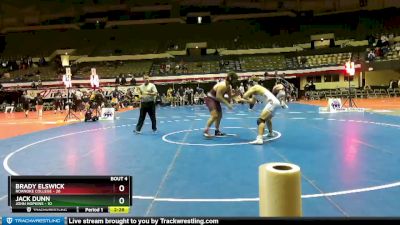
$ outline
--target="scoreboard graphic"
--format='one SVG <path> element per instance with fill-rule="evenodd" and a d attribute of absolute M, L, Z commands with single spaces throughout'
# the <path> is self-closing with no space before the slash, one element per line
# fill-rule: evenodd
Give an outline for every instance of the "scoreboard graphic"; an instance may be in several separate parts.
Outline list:
<path fill-rule="evenodd" d="M 65 213 L 69 212 L 74 213 L 128 213 L 132 202 L 132 176 L 9 176 L 8 183 L 8 204 L 11 208 L 12 212 L 35 213 Z"/>

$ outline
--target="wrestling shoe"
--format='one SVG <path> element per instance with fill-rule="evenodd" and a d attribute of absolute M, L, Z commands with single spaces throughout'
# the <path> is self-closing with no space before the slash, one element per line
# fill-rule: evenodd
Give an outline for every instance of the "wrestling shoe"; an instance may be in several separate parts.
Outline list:
<path fill-rule="evenodd" d="M 257 138 L 256 140 L 249 142 L 249 144 L 262 145 L 263 143 L 263 139 Z"/>
<path fill-rule="evenodd" d="M 266 136 L 270 138 L 275 137 L 275 134 L 274 133 L 270 133 Z"/>
<path fill-rule="evenodd" d="M 227 134 L 220 132 L 222 131 L 216 130 L 215 131 L 215 136 L 224 136 Z"/>
<path fill-rule="evenodd" d="M 208 131 L 204 131 L 203 134 L 204 137 L 209 138 L 213 136 L 209 134 Z"/>

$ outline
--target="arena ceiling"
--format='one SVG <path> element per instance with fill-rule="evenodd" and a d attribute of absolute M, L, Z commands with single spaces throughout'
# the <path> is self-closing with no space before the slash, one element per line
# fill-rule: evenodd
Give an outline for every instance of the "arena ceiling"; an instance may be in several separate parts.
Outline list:
<path fill-rule="evenodd" d="M 148 14 L 153 14 L 149 18 L 170 18 L 185 17 L 188 13 L 197 12 L 208 12 L 212 15 L 231 14 L 265 13 L 276 12 L 291 12 L 299 14 L 307 12 L 318 13 L 335 13 L 339 12 L 378 9 L 400 6 L 400 0 L 376 0 L 372 1 L 362 0 L 173 0 L 169 1 L 165 0 L 0 0 L 0 27 L 24 26 L 29 25 L 42 25 L 49 21 L 55 21 L 59 20 L 63 23 L 71 23 L 71 21 L 77 21 L 82 22 L 82 18 L 108 17 L 107 20 L 118 20 L 149 19 Z M 115 15 L 111 18 L 109 14 Z M 70 18 L 62 20 L 59 18 Z"/>

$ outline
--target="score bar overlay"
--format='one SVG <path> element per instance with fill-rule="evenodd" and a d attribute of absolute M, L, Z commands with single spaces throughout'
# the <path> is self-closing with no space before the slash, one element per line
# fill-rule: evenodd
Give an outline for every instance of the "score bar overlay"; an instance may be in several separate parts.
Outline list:
<path fill-rule="evenodd" d="M 14 212 L 50 213 L 51 212 L 59 213 L 70 212 L 77 213 L 81 212 L 88 213 L 107 213 L 111 211 L 115 211 L 115 207 L 120 207 L 124 213 L 132 204 L 132 176 L 9 176 L 8 183 L 8 204 Z"/>

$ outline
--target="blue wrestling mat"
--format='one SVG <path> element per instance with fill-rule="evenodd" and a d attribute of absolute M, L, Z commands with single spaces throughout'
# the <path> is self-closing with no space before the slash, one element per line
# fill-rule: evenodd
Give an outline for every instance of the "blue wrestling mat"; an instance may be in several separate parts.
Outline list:
<path fill-rule="evenodd" d="M 335 217 L 358 216 L 400 216 L 400 140 L 400 118 L 370 113 L 353 113 L 319 114 L 318 107 L 296 104 L 289 104 L 289 110 L 278 110 L 273 120 L 274 138 L 266 140 L 265 145 L 251 145 L 247 143 L 256 137 L 256 122 L 262 106 L 257 104 L 252 112 L 246 105 L 236 105 L 232 111 L 223 108 L 222 131 L 233 135 L 223 138 L 203 139 L 202 131 L 209 116 L 208 110 L 203 106 L 169 108 L 157 108 L 157 120 L 159 132 L 155 135 L 151 131 L 150 120 L 147 116 L 141 135 L 136 135 L 132 132 L 137 121 L 138 110 L 131 111 L 119 114 L 117 120 L 92 123 L 78 123 L 0 141 L 0 154 L 3 167 L 1 171 L 0 202 L 0 215 L 11 215 L 10 209 L 7 205 L 7 175 L 133 175 L 133 203 L 131 216 L 258 216 L 258 166 L 268 162 L 289 162 L 300 166 L 302 175 L 303 216 L 324 216 Z"/>

